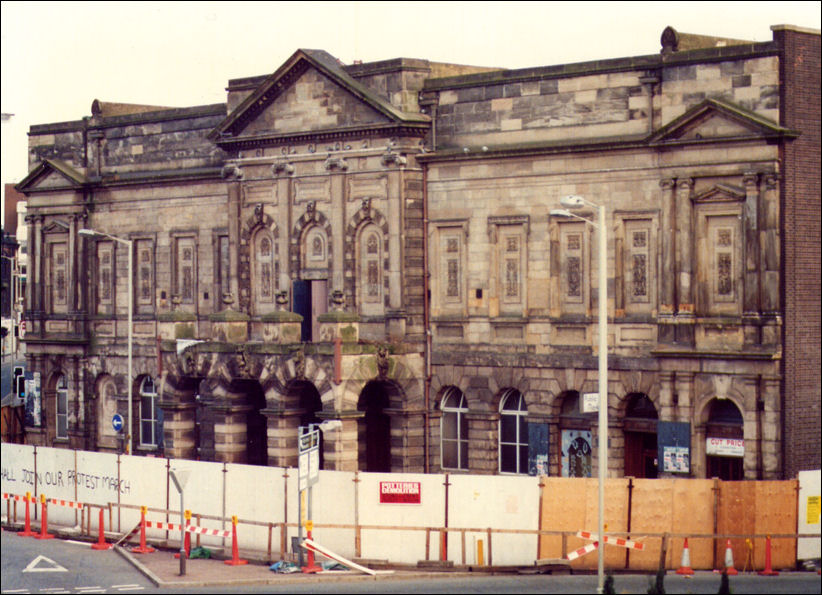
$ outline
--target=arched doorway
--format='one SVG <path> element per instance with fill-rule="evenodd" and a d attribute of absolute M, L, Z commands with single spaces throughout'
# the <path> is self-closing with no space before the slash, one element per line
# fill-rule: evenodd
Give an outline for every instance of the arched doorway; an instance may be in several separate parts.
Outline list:
<path fill-rule="evenodd" d="M 581 413 L 580 395 L 578 391 L 567 391 L 561 396 L 560 425 L 560 468 L 562 477 L 591 477 L 593 458 L 591 421 L 590 416 Z"/>
<path fill-rule="evenodd" d="M 744 480 L 744 446 L 743 415 L 731 399 L 713 399 L 708 405 L 708 420 L 706 424 L 706 477 L 710 478 L 715 477 L 728 481 Z"/>
<path fill-rule="evenodd" d="M 389 406 L 389 387 L 385 382 L 373 381 L 365 385 L 360 395 L 357 409 L 365 413 L 359 424 L 359 454 L 358 458 L 360 470 L 371 472 L 391 472 L 390 418 L 385 411 Z"/>
<path fill-rule="evenodd" d="M 640 478 L 657 478 L 658 473 L 657 426 L 658 414 L 652 401 L 644 393 L 633 393 L 628 395 L 628 402 L 625 413 L 624 422 L 624 437 L 625 441 L 624 464 L 624 476 Z"/>
<path fill-rule="evenodd" d="M 250 408 L 246 415 L 246 464 L 267 466 L 268 459 L 267 438 L 267 418 L 260 411 L 266 407 L 265 396 L 259 382 L 252 380 L 233 380 L 230 389 L 232 393 L 244 393 L 246 403 Z"/>

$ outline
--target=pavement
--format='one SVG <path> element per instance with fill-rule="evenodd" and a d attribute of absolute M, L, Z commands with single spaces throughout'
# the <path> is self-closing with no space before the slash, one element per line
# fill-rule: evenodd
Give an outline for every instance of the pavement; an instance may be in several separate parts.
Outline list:
<path fill-rule="evenodd" d="M 433 561 L 423 568 L 381 565 L 367 569 L 374 571 L 373 575 L 350 569 L 329 569 L 314 573 L 279 573 L 270 569 L 272 563 L 264 559 L 264 553 L 238 551 L 238 558 L 248 563 L 239 565 L 230 565 L 225 562 L 232 559 L 230 552 L 219 549 L 211 550 L 212 558 L 187 558 L 184 565 L 185 573 L 181 574 L 181 561 L 173 556 L 180 550 L 170 548 L 165 542 L 146 542 L 155 550 L 150 553 L 136 553 L 132 551 L 139 543 L 132 541 L 116 545 L 119 534 L 106 533 L 106 542 L 158 588 L 204 587 L 228 585 L 285 585 L 299 583 L 304 584 L 312 582 L 381 580 L 394 578 L 407 579 L 427 577 L 447 571 L 450 576 L 469 573 L 461 569 L 454 569 Z M 48 531 L 61 539 L 94 543 L 98 541 L 82 533 L 79 527 L 69 528 L 50 526 Z M 12 531 L 22 530 L 22 523 L 9 523 L 3 518 L 3 528 Z M 38 533 L 40 528 L 38 523 L 33 522 L 30 528 Z M 317 556 L 317 565 L 329 561 L 321 556 Z M 362 564 L 367 567 L 368 561 L 357 560 Z"/>

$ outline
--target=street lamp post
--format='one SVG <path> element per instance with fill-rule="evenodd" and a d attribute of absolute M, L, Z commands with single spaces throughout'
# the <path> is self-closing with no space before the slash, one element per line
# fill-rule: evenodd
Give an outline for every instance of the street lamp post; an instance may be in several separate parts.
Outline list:
<path fill-rule="evenodd" d="M 128 265 L 127 269 L 128 279 L 128 306 L 127 357 L 127 386 L 128 402 L 126 438 L 126 454 L 132 454 L 132 395 L 133 391 L 132 370 L 133 316 L 133 241 L 117 237 L 104 232 L 88 229 L 80 229 L 77 234 L 88 237 L 105 237 L 125 245 L 128 252 Z"/>
<path fill-rule="evenodd" d="M 598 300 L 598 319 L 599 341 L 598 366 L 599 370 L 598 387 L 599 396 L 598 403 L 598 530 L 598 593 L 604 593 L 604 486 L 607 473 L 608 443 L 607 378 L 608 363 L 607 342 L 607 238 L 605 216 L 605 206 L 593 203 L 580 196 L 566 196 L 561 199 L 561 205 L 566 209 L 557 209 L 550 211 L 553 215 L 574 217 L 583 220 L 597 228 L 598 232 L 599 281 Z M 597 223 L 571 213 L 569 209 L 578 209 L 586 205 L 598 209 Z"/>

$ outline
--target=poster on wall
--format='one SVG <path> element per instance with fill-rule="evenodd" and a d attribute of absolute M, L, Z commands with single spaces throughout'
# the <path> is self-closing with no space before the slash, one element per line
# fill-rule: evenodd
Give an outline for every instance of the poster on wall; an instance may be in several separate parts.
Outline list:
<path fill-rule="evenodd" d="M 548 423 L 542 423 L 528 422 L 528 474 L 531 476 L 548 476 L 549 431 Z"/>
<path fill-rule="evenodd" d="M 35 373 L 25 372 L 25 426 L 39 427 L 41 423 L 40 372 Z"/>
<path fill-rule="evenodd" d="M 659 421 L 657 426 L 658 460 L 662 463 L 660 472 L 690 474 L 690 422 L 669 422 Z"/>
<path fill-rule="evenodd" d="M 562 430 L 561 447 L 562 477 L 592 477 L 592 432 L 589 430 Z"/>

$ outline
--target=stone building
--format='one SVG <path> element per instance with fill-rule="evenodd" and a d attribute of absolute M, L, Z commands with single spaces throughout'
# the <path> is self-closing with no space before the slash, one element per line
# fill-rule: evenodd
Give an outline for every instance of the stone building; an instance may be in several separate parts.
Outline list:
<path fill-rule="evenodd" d="M 323 51 L 299 50 L 273 74 L 229 81 L 227 104 L 178 109 L 98 102 L 81 121 L 33 126 L 30 132 L 30 175 L 17 186 L 28 197 L 30 256 L 27 307 L 27 364 L 41 379 L 28 407 L 30 442 L 104 451 L 127 448 L 129 427 L 135 453 L 270 465 L 296 464 L 298 426 L 325 421 L 321 464 L 328 469 L 430 472 L 594 474 L 596 422 L 579 404 L 597 386 L 597 241 L 586 221 L 551 214 L 566 194 L 606 207 L 609 345 L 609 475 L 778 478 L 820 466 L 820 338 L 819 31 L 775 25 L 772 42 L 756 43 L 663 31 L 661 54 L 519 70 L 469 67 L 407 58 L 345 66 Z M 126 433 L 116 433 L 110 421 L 118 411 L 127 422 Z"/>

